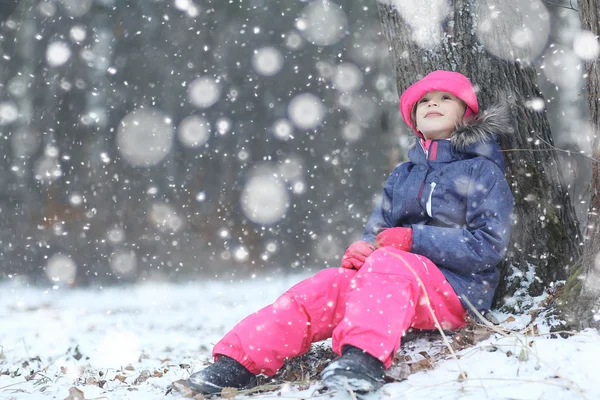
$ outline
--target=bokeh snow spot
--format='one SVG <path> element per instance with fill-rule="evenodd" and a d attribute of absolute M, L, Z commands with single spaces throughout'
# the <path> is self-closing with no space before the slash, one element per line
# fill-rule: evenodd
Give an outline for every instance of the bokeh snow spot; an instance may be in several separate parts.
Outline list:
<path fill-rule="evenodd" d="M 206 144 L 210 137 L 210 123 L 206 118 L 196 115 L 192 115 L 183 119 L 179 125 L 178 130 L 178 137 L 180 141 L 185 147 L 196 148 Z"/>
<path fill-rule="evenodd" d="M 10 101 L 7 101 L 0 103 L 0 125 L 7 125 L 12 123 L 18 118 L 19 114 L 17 106 L 14 102 Z"/>
<path fill-rule="evenodd" d="M 417 1 L 390 0 L 391 3 L 398 12 L 405 23 L 411 27 L 412 35 L 412 40 L 420 47 L 426 49 L 433 49 L 439 46 L 442 35 L 442 23 L 448 16 L 451 10 L 447 0 Z"/>
<path fill-rule="evenodd" d="M 61 165 L 58 161 L 57 157 L 46 153 L 46 154 L 38 159 L 35 165 L 35 179 L 40 181 L 47 182 L 51 182 L 55 181 L 62 176 L 62 170 Z"/>
<path fill-rule="evenodd" d="M 284 60 L 279 50 L 270 46 L 269 47 L 265 47 L 255 50 L 252 60 L 253 67 L 258 74 L 265 76 L 272 76 L 278 73 L 282 68 Z"/>
<path fill-rule="evenodd" d="M 68 61 L 71 56 L 72 52 L 68 44 L 62 41 L 57 41 L 50 44 L 49 45 L 46 52 L 46 59 L 48 64 L 52 67 L 57 67 L 62 65 Z"/>
<path fill-rule="evenodd" d="M 123 228 L 119 226 L 115 226 L 111 228 L 107 232 L 106 236 L 108 241 L 113 244 L 118 244 L 124 241 L 125 239 L 125 232 Z"/>
<path fill-rule="evenodd" d="M 17 75 L 12 78 L 9 82 L 7 86 L 9 91 L 13 96 L 18 97 L 22 97 L 26 95 L 29 89 L 29 86 L 31 82 L 31 78 L 21 75 Z"/>
<path fill-rule="evenodd" d="M 201 191 L 197 193 L 195 199 L 196 197 L 196 201 L 200 202 L 204 202 L 206 199 L 206 193 L 203 191 Z"/>
<path fill-rule="evenodd" d="M 311 129 L 317 127 L 323 120 L 325 112 L 325 108 L 320 98 L 311 93 L 303 93 L 294 97 L 290 102 L 288 106 L 288 113 L 290 118 L 296 126 L 302 129 Z"/>
<path fill-rule="evenodd" d="M 304 171 L 303 162 L 299 155 L 292 155 L 283 161 L 283 163 L 279 164 L 279 173 L 282 178 L 287 181 L 292 181 L 297 180 L 302 178 Z"/>
<path fill-rule="evenodd" d="M 159 110 L 155 109 L 141 109 L 141 108 L 133 111 L 124 117 L 119 126 L 117 134 L 117 147 L 120 153 L 125 160 L 134 166 L 141 167 L 146 167 L 155 165 L 164 159 L 164 158 L 170 151 L 173 143 L 174 131 L 171 120 L 166 114 Z"/>
<path fill-rule="evenodd" d="M 333 84 L 335 88 L 339 91 L 344 92 L 353 92 L 357 90 L 362 86 L 363 82 L 363 77 L 362 73 L 358 67 L 354 64 L 350 63 L 342 63 L 336 67 L 335 73 L 333 77 Z"/>
<path fill-rule="evenodd" d="M 534 99 L 527 100 L 525 103 L 526 106 L 534 111 L 541 112 L 545 109 L 545 104 L 543 99 L 541 98 L 532 98 Z"/>
<path fill-rule="evenodd" d="M 79 43 L 84 41 L 87 36 L 86 27 L 82 25 L 75 25 L 70 29 L 69 34 L 70 39 L 74 42 Z"/>
<path fill-rule="evenodd" d="M 58 253 L 53 255 L 48 259 L 45 270 L 47 277 L 54 282 L 58 282 L 70 284 L 74 282 L 77 272 L 77 267 L 75 262 L 67 255 Z"/>
<path fill-rule="evenodd" d="M 137 258 L 135 252 L 131 250 L 118 250 L 111 256 L 110 261 L 110 269 L 118 276 L 134 276 L 137 269 Z"/>
<path fill-rule="evenodd" d="M 476 34 L 480 41 L 488 52 L 502 59 L 511 61 L 518 60 L 525 62 L 531 62 L 540 56 L 544 50 L 550 34 L 550 14 L 541 0 L 528 0 L 521 3 L 516 8 L 514 0 L 493 0 L 481 3 L 476 12 L 479 17 Z"/>
<path fill-rule="evenodd" d="M 70 204 L 76 207 L 78 207 L 82 205 L 84 201 L 84 197 L 81 195 L 77 193 L 73 193 L 69 196 L 69 200 L 68 198 Z"/>
<path fill-rule="evenodd" d="M 153 225 L 162 232 L 173 233 L 180 231 L 184 225 L 184 221 L 178 214 L 174 207 L 167 203 L 160 202 L 152 204 L 148 213 L 148 218 Z"/>
<path fill-rule="evenodd" d="M 290 49 L 293 50 L 299 50 L 302 46 L 304 42 L 302 37 L 298 32 L 294 31 L 289 31 L 285 36 L 286 40 L 285 41 L 285 46 Z"/>
<path fill-rule="evenodd" d="M 93 0 L 60 0 L 63 6 L 67 12 L 71 17 L 81 17 L 91 10 Z"/>
<path fill-rule="evenodd" d="M 208 108 L 215 104 L 219 99 L 221 95 L 221 88 L 217 82 L 212 77 L 199 77 L 190 84 L 188 93 L 190 102 L 196 107 L 204 109 L 204 108 Z"/>
<path fill-rule="evenodd" d="M 345 13 L 338 4 L 325 0 L 316 0 L 308 4 L 302 12 L 296 23 L 296 27 L 309 42 L 319 46 L 325 46 L 335 44 L 347 34 L 348 21 Z"/>
<path fill-rule="evenodd" d="M 239 246 L 233 253 L 233 255 L 234 259 L 238 262 L 243 262 L 247 260 L 249 256 L 249 253 L 246 247 L 243 246 Z"/>
<path fill-rule="evenodd" d="M 226 134 L 227 133 L 231 130 L 232 124 L 230 120 L 228 118 L 222 117 L 217 120 L 216 123 L 217 132 L 222 135 Z"/>
<path fill-rule="evenodd" d="M 573 89 L 579 86 L 580 76 L 573 71 L 581 70 L 581 61 L 574 51 L 569 48 L 561 46 L 554 46 L 547 51 L 544 57 L 544 62 L 542 66 L 543 71 L 548 80 L 559 87 Z"/>
<path fill-rule="evenodd" d="M 363 132 L 361 128 L 358 124 L 354 123 L 348 123 L 342 128 L 341 132 L 342 136 L 346 141 L 350 142 L 354 142 L 358 140 L 362 136 Z"/>
<path fill-rule="evenodd" d="M 281 220 L 289 207 L 289 195 L 285 186 L 280 180 L 271 175 L 261 175 L 252 176 L 245 186 L 241 196 L 241 204 L 242 210 L 248 219 L 258 224 L 265 225 L 269 225 Z"/>
<path fill-rule="evenodd" d="M 600 43 L 598 42 L 598 38 L 595 34 L 591 32 L 586 30 L 582 30 L 577 33 L 574 39 L 573 48 L 575 54 L 582 59 L 587 60 L 593 60 L 597 58 L 600 53 Z"/>
<path fill-rule="evenodd" d="M 272 131 L 275 137 L 281 140 L 287 140 L 291 138 L 293 133 L 293 127 L 289 120 L 285 119 L 278 119 L 273 125 Z"/>

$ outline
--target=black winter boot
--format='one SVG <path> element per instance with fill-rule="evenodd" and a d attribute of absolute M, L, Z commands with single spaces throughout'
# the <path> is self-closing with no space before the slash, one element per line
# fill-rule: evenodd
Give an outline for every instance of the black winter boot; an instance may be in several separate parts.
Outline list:
<path fill-rule="evenodd" d="M 241 364 L 232 358 L 225 356 L 220 356 L 216 362 L 206 368 L 191 375 L 188 381 L 188 386 L 193 390 L 205 394 L 216 394 L 221 392 L 223 388 L 230 387 L 240 389 L 247 389 L 256 386 L 257 383 L 256 376 L 249 371 Z"/>
<path fill-rule="evenodd" d="M 346 345 L 343 349 L 343 353 L 341 357 L 327 366 L 321 373 L 322 382 L 327 388 L 341 391 L 346 390 L 350 390 L 360 393 L 365 393 L 375 391 L 381 388 L 385 384 L 384 377 L 385 370 L 383 362 L 360 349 L 353 346 Z"/>

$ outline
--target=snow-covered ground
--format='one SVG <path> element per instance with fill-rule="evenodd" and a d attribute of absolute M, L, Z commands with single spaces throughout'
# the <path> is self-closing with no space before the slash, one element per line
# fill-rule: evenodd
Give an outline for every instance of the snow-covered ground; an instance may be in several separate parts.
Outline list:
<path fill-rule="evenodd" d="M 277 278 L 258 277 L 244 282 L 206 281 L 179 285 L 155 282 L 129 286 L 75 289 L 30 287 L 15 281 L 0 282 L 0 399 L 157 399 L 182 398 L 182 394 L 170 389 L 173 382 L 187 377 L 210 360 L 211 346 L 242 317 L 270 302 L 302 277 L 288 276 Z M 545 334 L 549 328 L 540 322 L 535 333 L 523 334 L 522 329 L 530 317 L 496 314 L 503 328 L 515 329 L 510 335 L 496 333 L 476 346 L 458 352 L 458 362 L 447 355 L 431 369 L 411 374 L 405 381 L 387 384 L 379 392 L 366 397 L 375 399 L 600 399 L 600 335 L 595 331 L 584 331 L 568 338 Z M 317 382 L 308 386 L 285 385 L 275 392 L 255 394 L 251 398 L 354 398 L 350 393 L 319 394 Z M 412 355 L 413 360 L 433 352 L 432 341 L 416 339 L 404 351 Z M 459 379 L 461 369 L 467 374 L 467 379 Z"/>

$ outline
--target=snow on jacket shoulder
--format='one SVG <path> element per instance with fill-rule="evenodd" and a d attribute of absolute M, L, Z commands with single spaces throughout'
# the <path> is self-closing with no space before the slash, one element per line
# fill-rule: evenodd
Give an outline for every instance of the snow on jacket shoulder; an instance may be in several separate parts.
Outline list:
<path fill-rule="evenodd" d="M 409 151 L 410 161 L 399 165 L 386 180 L 380 202 L 375 208 L 365 228 L 362 239 L 373 243 L 377 234 L 383 229 L 400 226 L 413 228 L 413 233 L 411 252 L 425 256 L 438 266 L 460 297 L 466 296 L 473 305 L 483 312 L 489 309 L 499 280 L 498 264 L 504 255 L 509 241 L 512 223 L 513 197 L 504 174 L 504 159 L 495 138 L 512 132 L 508 110 L 503 107 L 494 107 L 474 122 L 457 127 L 450 140 L 434 140 L 427 151 L 419 144 Z"/>

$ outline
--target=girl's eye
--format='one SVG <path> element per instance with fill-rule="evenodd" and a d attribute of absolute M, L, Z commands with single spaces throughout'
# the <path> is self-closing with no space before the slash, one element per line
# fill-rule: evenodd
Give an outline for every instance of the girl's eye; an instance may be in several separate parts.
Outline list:
<path fill-rule="evenodd" d="M 428 101 L 428 99 L 426 98 L 422 98 L 419 102 L 419 103 L 423 103 Z"/>
<path fill-rule="evenodd" d="M 451 97 L 448 95 L 444 95 L 443 98 L 445 100 L 451 100 Z"/>

